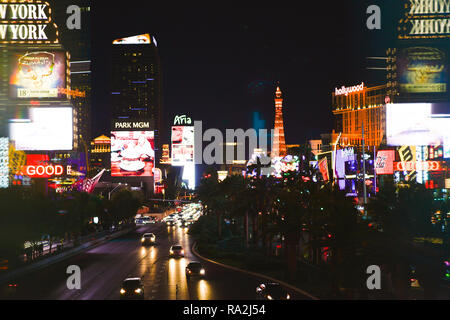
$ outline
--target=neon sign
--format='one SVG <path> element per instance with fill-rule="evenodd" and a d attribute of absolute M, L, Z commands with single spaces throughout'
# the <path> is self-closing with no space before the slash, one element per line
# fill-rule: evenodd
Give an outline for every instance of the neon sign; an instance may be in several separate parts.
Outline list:
<path fill-rule="evenodd" d="M 176 115 L 174 119 L 174 126 L 177 125 L 190 125 L 192 122 L 191 118 L 190 118 L 185 115 Z"/>
<path fill-rule="evenodd" d="M 26 166 L 25 167 L 25 171 L 26 175 L 32 178 L 42 178 L 56 176 L 60 176 L 64 173 L 64 169 L 62 165 L 28 165 Z"/>
<path fill-rule="evenodd" d="M 450 37 L 450 1 L 446 0 L 409 0 L 405 5 L 406 10 L 405 14 L 405 18 L 400 20 L 399 29 L 400 32 L 399 39 L 439 38 Z"/>
<path fill-rule="evenodd" d="M 335 89 L 335 96 L 343 95 L 348 96 L 349 92 L 350 93 L 360 92 L 364 90 L 364 82 L 363 82 L 359 85 L 348 87 L 342 86 L 340 89 L 336 88 Z"/>
<path fill-rule="evenodd" d="M 403 161 L 399 162 L 394 162 L 394 171 L 441 171 L 443 170 L 441 164 L 441 162 L 437 161 Z"/>
<path fill-rule="evenodd" d="M 58 30 L 56 24 L 52 22 L 50 3 L 37 0 L 33 2 L 27 2 L 15 0 L 3 1 L 0 5 L 0 43 L 58 43 Z"/>

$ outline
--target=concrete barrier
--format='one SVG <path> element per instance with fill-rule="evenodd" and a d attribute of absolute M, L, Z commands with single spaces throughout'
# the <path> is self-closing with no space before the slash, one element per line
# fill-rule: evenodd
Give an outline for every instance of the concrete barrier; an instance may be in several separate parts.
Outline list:
<path fill-rule="evenodd" d="M 207 258 L 200 255 L 196 249 L 197 244 L 195 241 L 191 249 L 192 249 L 192 253 L 198 257 L 199 258 L 214 264 L 239 272 L 248 274 L 253 276 L 258 277 L 269 280 L 269 281 L 274 282 L 280 283 L 281 285 L 294 291 L 310 298 L 313 300 L 318 300 L 320 299 L 316 297 L 307 292 L 287 283 L 271 277 L 261 274 L 258 273 L 245 270 L 218 262 Z"/>
<path fill-rule="evenodd" d="M 46 267 L 69 258 L 86 250 L 91 249 L 112 239 L 117 238 L 134 230 L 134 228 L 127 228 L 129 229 L 122 230 L 112 234 L 106 235 L 98 239 L 86 242 L 78 246 L 63 252 L 38 261 L 34 262 L 30 264 L 11 271 L 5 274 L 0 276 L 0 284 L 2 284 L 20 277 L 32 272 Z"/>

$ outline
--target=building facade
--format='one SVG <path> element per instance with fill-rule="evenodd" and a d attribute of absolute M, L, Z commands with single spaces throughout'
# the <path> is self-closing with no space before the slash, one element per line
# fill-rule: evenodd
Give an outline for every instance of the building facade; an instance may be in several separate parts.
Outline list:
<path fill-rule="evenodd" d="M 379 146 L 382 142 L 386 132 L 386 123 L 385 119 L 386 105 L 386 85 L 367 87 L 362 83 L 356 91 L 341 93 L 342 89 L 337 89 L 332 94 L 332 102 L 333 114 L 335 117 L 335 131 L 341 133 L 340 142 L 341 145 L 357 146 L 362 146 L 362 127 L 364 123 L 364 137 L 366 146 Z"/>
<path fill-rule="evenodd" d="M 148 34 L 141 35 L 114 40 L 112 47 L 112 71 L 110 83 L 111 93 L 111 113 L 114 120 L 127 119 L 136 119 L 140 121 L 149 121 L 155 138 L 155 151 L 157 160 L 161 159 L 161 151 L 160 140 L 162 125 L 161 82 L 161 69 L 156 39 Z"/>

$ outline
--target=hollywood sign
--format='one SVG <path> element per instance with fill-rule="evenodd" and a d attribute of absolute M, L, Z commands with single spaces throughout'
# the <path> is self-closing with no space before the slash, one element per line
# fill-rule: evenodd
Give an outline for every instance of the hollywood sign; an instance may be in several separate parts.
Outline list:
<path fill-rule="evenodd" d="M 350 93 L 360 92 L 364 90 L 364 84 L 363 82 L 359 85 L 348 87 L 342 86 L 340 89 L 336 88 L 335 89 L 335 96 L 343 95 L 348 96 L 349 92 Z"/>

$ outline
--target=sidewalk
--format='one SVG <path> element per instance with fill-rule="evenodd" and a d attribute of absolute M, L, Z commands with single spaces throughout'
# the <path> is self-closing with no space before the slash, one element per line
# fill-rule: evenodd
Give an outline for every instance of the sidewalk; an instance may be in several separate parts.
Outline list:
<path fill-rule="evenodd" d="M 51 251 L 47 239 L 46 244 L 43 249 L 43 254 L 37 256 L 33 259 L 31 261 L 27 261 L 27 257 L 25 253 L 19 256 L 20 261 L 24 263 L 29 263 L 34 261 L 38 261 L 46 257 L 45 256 L 53 254 L 58 252 L 58 248 L 61 244 L 60 240 L 53 243 L 52 242 L 52 246 Z M 79 244 L 82 244 L 88 241 L 92 241 L 98 238 L 100 238 L 113 233 L 113 232 L 107 230 L 90 234 L 78 238 Z M 76 239 L 70 239 L 72 240 L 67 240 L 63 242 L 62 249 L 64 251 L 75 246 Z"/>
<path fill-rule="evenodd" d="M 23 262 L 25 264 L 17 268 L 0 273 L 0 284 L 6 283 L 31 272 L 41 269 L 53 264 L 69 258 L 85 250 L 93 248 L 107 241 L 121 236 L 128 233 L 134 229 L 134 227 L 128 227 L 121 230 L 111 233 L 107 231 L 104 234 L 103 232 L 96 237 L 92 235 L 86 236 L 83 238 L 84 242 L 77 246 L 73 246 L 73 242 L 70 249 L 66 247 L 61 253 L 53 254 L 44 256 L 42 256 L 30 263 Z"/>

